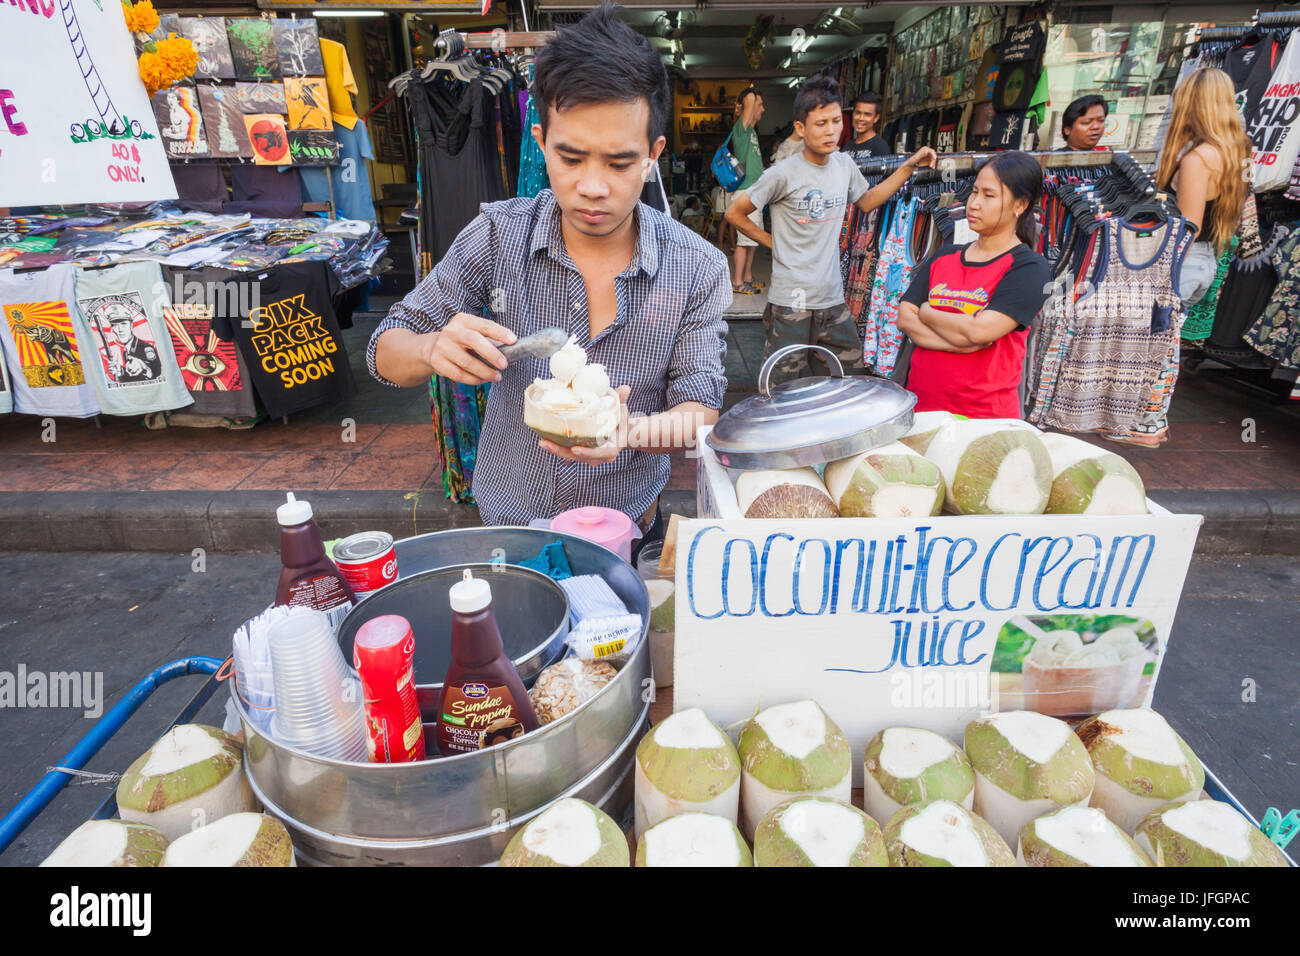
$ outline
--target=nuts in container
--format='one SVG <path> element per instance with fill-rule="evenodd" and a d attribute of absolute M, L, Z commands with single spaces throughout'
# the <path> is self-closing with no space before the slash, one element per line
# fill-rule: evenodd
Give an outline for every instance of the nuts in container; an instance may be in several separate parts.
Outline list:
<path fill-rule="evenodd" d="M 563 716 L 594 696 L 617 675 L 616 669 L 610 663 L 588 660 L 582 660 L 576 657 L 568 657 L 542 670 L 530 692 L 529 696 L 540 725 L 545 725 Z"/>

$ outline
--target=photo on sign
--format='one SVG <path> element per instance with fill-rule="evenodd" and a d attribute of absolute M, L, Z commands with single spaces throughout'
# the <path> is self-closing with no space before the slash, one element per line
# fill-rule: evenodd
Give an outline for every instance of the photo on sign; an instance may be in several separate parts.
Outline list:
<path fill-rule="evenodd" d="M 292 163 L 297 166 L 328 166 L 337 165 L 339 161 L 339 144 L 332 130 L 306 130 L 289 130 L 288 135 Z"/>
<path fill-rule="evenodd" d="M 130 292 L 79 299 L 78 304 L 91 332 L 98 350 L 107 385 L 111 389 L 161 382 L 165 380 L 162 363 L 145 308 L 138 293 Z"/>
<path fill-rule="evenodd" d="M 160 133 L 169 158 L 179 158 L 209 155 L 209 150 L 204 130 L 202 111 L 195 87 L 182 85 L 158 92 L 151 102 Z"/>
<path fill-rule="evenodd" d="M 235 69 L 224 17 L 181 17 L 179 21 L 181 36 L 191 41 L 198 56 L 198 61 L 194 76 L 198 79 L 235 79 Z"/>
<path fill-rule="evenodd" d="M 28 386 L 34 388 L 84 385 L 86 381 L 71 317 L 65 300 L 3 305 L 4 315 L 14 339 L 19 365 Z"/>
<path fill-rule="evenodd" d="M 242 117 L 252 145 L 255 163 L 263 165 L 280 165 L 289 163 L 289 150 L 287 130 L 284 117 L 276 114 L 251 114 Z"/>
<path fill-rule="evenodd" d="M 237 78 L 241 80 L 278 79 L 280 75 L 280 64 L 271 21 L 258 18 L 229 18 L 227 22 L 227 30 Z"/>
<path fill-rule="evenodd" d="M 1000 630 L 994 652 L 992 668 L 997 684 L 1000 710 L 1030 710 L 1058 717 L 1089 716 L 1105 710 L 1140 707 L 1147 700 L 1162 651 L 1161 639 L 1152 621 L 1123 615 L 1105 614 L 1061 614 L 1012 617 Z"/>
<path fill-rule="evenodd" d="M 216 86 L 206 84 L 199 86 L 199 96 L 209 148 L 209 155 L 215 158 L 251 157 L 253 153 L 235 92 L 230 86 Z"/>
<path fill-rule="evenodd" d="M 243 114 L 267 113 L 284 114 L 288 113 L 284 84 L 277 82 L 240 82 L 235 85 L 235 96 Z"/>
<path fill-rule="evenodd" d="M 324 78 L 315 77 L 311 78 L 287 78 L 284 83 L 286 100 L 288 108 L 288 127 L 292 130 L 332 130 L 333 126 L 329 104 L 328 92 Z"/>
<path fill-rule="evenodd" d="M 295 76 L 323 76 L 324 66 L 315 19 L 293 20 L 280 18 L 273 21 L 273 32 L 282 74 L 286 77 Z"/>

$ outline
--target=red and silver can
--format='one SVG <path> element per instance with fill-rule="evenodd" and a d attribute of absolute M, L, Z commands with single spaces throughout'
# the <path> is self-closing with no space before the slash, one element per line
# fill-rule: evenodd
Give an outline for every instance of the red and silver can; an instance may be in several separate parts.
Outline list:
<path fill-rule="evenodd" d="M 398 579 L 398 572 L 393 537 L 384 531 L 358 533 L 341 540 L 333 547 L 333 560 L 358 599 Z"/>
<path fill-rule="evenodd" d="M 368 754 L 372 762 L 405 762 L 423 760 L 426 755 L 422 723 L 413 673 L 414 639 L 410 623 L 401 615 L 383 615 L 366 622 L 359 628 L 354 639 L 354 662 L 363 690 Z"/>

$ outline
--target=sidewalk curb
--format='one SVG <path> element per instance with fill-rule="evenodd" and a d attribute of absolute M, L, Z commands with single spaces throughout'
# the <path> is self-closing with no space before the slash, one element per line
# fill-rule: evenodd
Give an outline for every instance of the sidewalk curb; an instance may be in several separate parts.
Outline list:
<path fill-rule="evenodd" d="M 159 492 L 0 492 L 0 551 L 124 551 L 189 552 L 198 547 L 216 553 L 278 550 L 274 510 L 285 498 L 279 491 L 216 492 Z M 1300 492 L 1283 490 L 1261 491 L 1216 491 L 1178 490 L 1153 492 L 1151 498 L 1174 513 L 1205 515 L 1195 552 L 1203 554 L 1300 555 Z M 366 491 L 304 490 L 326 539 L 374 529 L 386 530 L 398 537 L 481 524 L 476 508 L 447 501 L 440 487 L 415 491 Z M 672 490 L 662 494 L 663 512 L 695 516 L 694 490 Z"/>

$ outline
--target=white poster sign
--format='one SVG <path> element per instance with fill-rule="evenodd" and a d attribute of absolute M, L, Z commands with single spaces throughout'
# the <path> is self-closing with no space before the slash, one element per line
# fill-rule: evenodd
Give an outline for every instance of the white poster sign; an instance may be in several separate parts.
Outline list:
<path fill-rule="evenodd" d="M 1300 146 L 1300 134 L 1296 131 L 1300 123 L 1300 43 L 1288 43 L 1257 107 L 1247 124 L 1247 132 L 1253 144 L 1253 190 L 1262 192 L 1285 187 L 1289 182 Z"/>
<path fill-rule="evenodd" d="M 855 751 L 855 781 L 861 778 L 861 756 L 872 735 L 889 726 L 924 726 L 960 742 L 965 724 L 987 710 L 1031 709 L 1067 718 L 1149 703 L 1195 543 L 1200 516 L 1156 515 L 1116 517 L 1050 515 L 942 517 L 924 519 L 690 520 L 680 526 L 676 566 L 675 709 L 702 707 L 720 727 L 743 722 L 762 707 L 808 698 L 816 700 L 847 735 Z"/>
<path fill-rule="evenodd" d="M 127 31 L 121 3 L 111 0 L 14 0 L 0 4 L 0 206 L 139 201 L 173 198 L 177 195 L 145 88 L 139 76 L 133 41 Z"/>

